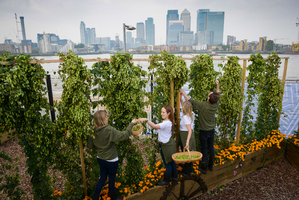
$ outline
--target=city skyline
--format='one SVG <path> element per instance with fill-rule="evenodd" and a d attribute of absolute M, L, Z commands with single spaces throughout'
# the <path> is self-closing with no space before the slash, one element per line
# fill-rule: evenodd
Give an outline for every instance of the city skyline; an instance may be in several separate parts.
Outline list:
<path fill-rule="evenodd" d="M 276 40 L 276 43 L 290 44 L 297 41 L 298 29 L 295 24 L 299 15 L 298 11 L 299 5 L 299 1 L 291 0 L 282 1 L 276 0 L 272 1 L 260 0 L 238 1 L 240 0 L 218 0 L 207 2 L 199 0 L 171 1 L 154 1 L 130 0 L 126 1 L 112 0 L 88 0 L 83 2 L 66 0 L 65 1 L 55 0 L 49 2 L 42 0 L 0 0 L 0 25 L 1 29 L 0 34 L 0 43 L 4 43 L 4 38 L 11 39 L 15 42 L 17 33 L 16 27 L 15 12 L 20 22 L 19 17 L 23 16 L 24 20 L 27 40 L 31 40 L 37 43 L 37 34 L 48 33 L 53 33 L 64 39 L 68 39 L 77 44 L 81 42 L 80 35 L 80 22 L 83 21 L 87 27 L 95 28 L 96 37 L 109 37 L 113 39 L 118 35 L 120 40 L 123 41 L 122 23 L 136 27 L 137 23 L 141 22 L 145 23 L 148 18 L 152 18 L 155 25 L 155 45 L 166 44 L 166 19 L 168 10 L 178 10 L 179 16 L 186 9 L 190 12 L 191 20 L 190 31 L 196 31 L 196 21 L 197 10 L 202 9 L 209 9 L 212 11 L 225 11 L 224 26 L 223 43 L 226 44 L 226 39 L 228 35 L 235 36 L 238 41 L 246 39 L 249 42 L 254 41 L 258 41 L 260 37 L 266 36 L 268 40 Z M 136 31 L 132 31 L 132 37 L 136 38 Z M 19 32 L 19 39 L 22 40 L 22 32 Z M 18 23 L 19 29 L 21 31 L 20 23 Z"/>

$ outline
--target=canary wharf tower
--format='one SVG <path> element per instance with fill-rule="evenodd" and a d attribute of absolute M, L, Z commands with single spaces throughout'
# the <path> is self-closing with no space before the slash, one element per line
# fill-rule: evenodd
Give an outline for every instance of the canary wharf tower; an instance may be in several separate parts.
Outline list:
<path fill-rule="evenodd" d="M 223 42 L 224 20 L 224 12 L 212 12 L 211 13 L 209 9 L 199 9 L 197 12 L 197 40 L 198 44 L 216 45 L 224 43 Z"/>

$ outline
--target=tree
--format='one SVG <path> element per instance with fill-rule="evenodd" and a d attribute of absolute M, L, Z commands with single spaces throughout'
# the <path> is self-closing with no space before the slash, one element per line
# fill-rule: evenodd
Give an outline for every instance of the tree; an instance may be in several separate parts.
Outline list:
<path fill-rule="evenodd" d="M 81 43 L 77 45 L 74 45 L 74 48 L 84 48 L 86 46 L 82 43 Z"/>
<path fill-rule="evenodd" d="M 266 51 L 272 51 L 274 46 L 274 44 L 273 40 L 269 40 L 269 42 L 268 40 L 265 48 L 266 48 Z"/>

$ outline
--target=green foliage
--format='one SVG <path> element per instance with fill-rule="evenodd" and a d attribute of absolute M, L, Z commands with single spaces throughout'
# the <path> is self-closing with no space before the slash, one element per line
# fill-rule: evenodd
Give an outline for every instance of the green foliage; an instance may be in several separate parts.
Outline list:
<path fill-rule="evenodd" d="M 149 73 L 149 79 L 153 75 L 155 87 L 154 86 L 154 91 L 151 95 L 150 100 L 153 105 L 153 115 L 157 117 L 158 121 L 162 120 L 160 113 L 162 106 L 168 104 L 170 105 L 171 96 L 170 95 L 170 83 L 172 79 L 174 82 L 174 100 L 177 93 L 188 80 L 189 70 L 186 65 L 186 62 L 178 57 L 165 51 L 164 51 L 159 55 L 153 55 L 149 57 L 151 59 L 149 69 L 148 67 Z"/>
<path fill-rule="evenodd" d="M 192 64 L 190 66 L 191 73 L 190 74 L 190 81 L 189 88 L 191 89 L 189 95 L 190 96 L 196 100 L 201 101 L 206 101 L 207 99 L 208 94 L 216 89 L 216 85 L 215 82 L 216 78 L 219 73 L 214 70 L 213 59 L 214 58 L 210 55 L 203 54 L 195 56 L 192 60 Z M 199 133 L 198 122 L 197 111 L 194 111 L 196 115 L 194 123 L 194 131 L 196 143 L 197 150 L 199 150 L 200 145 L 199 140 Z"/>
<path fill-rule="evenodd" d="M 189 70 L 186 65 L 186 62 L 178 57 L 165 51 L 163 51 L 160 55 L 156 55 L 148 56 L 151 60 L 148 68 L 149 72 L 148 78 L 154 77 L 153 78 L 154 91 L 151 92 L 150 97 L 150 102 L 152 110 L 152 120 L 156 123 L 162 122 L 162 118 L 160 113 L 163 106 L 167 104 L 170 105 L 171 98 L 170 89 L 170 83 L 172 79 L 174 83 L 174 94 L 173 98 L 176 99 L 176 96 L 179 91 L 188 80 Z M 151 150 L 148 158 L 150 163 L 150 167 L 153 167 L 156 162 L 156 153 L 158 148 L 153 148 L 155 149 Z M 147 139 L 152 141 L 146 141 L 152 146 L 157 147 L 158 145 L 157 135 L 155 134 L 153 139 Z"/>
<path fill-rule="evenodd" d="M 60 102 L 56 105 L 59 113 L 56 124 L 56 131 L 55 140 L 57 145 L 55 169 L 61 171 L 67 180 L 65 187 L 66 189 L 66 193 L 64 198 L 69 199 L 80 197 L 83 197 L 83 187 L 84 189 L 81 164 L 79 153 L 79 143 L 81 140 L 85 143 L 87 140 L 87 135 L 91 135 L 93 130 L 92 117 L 90 113 L 90 104 L 87 102 L 90 97 L 92 81 L 92 74 L 85 64 L 83 58 L 77 56 L 70 50 L 67 55 L 59 54 L 60 60 L 64 60 L 59 67 L 60 69 L 58 72 L 63 84 L 63 90 Z M 96 155 L 94 151 L 86 151 L 88 152 L 83 152 L 85 165 L 86 177 L 89 184 L 88 186 L 94 189 L 96 183 L 94 178 L 100 176 L 91 171 L 99 168 L 97 163 L 94 162 Z M 90 178 L 94 181 L 89 182 Z"/>
<path fill-rule="evenodd" d="M 265 48 L 267 52 L 268 51 L 272 51 L 274 46 L 274 41 L 272 40 L 268 40 Z"/>
<path fill-rule="evenodd" d="M 255 124 L 255 137 L 259 140 L 264 138 L 264 135 L 269 133 L 273 130 L 277 130 L 279 127 L 278 121 L 279 113 L 282 109 L 282 105 L 281 96 L 283 94 L 282 83 L 278 77 L 279 69 L 281 62 L 281 60 L 277 54 L 274 52 L 269 55 L 265 65 L 264 78 L 260 81 L 263 81 L 263 87 L 261 87 L 261 94 L 258 99 L 258 108 L 257 113 L 258 115 Z"/>
<path fill-rule="evenodd" d="M 252 109 L 254 106 L 253 100 L 258 98 L 261 92 L 261 90 L 264 84 L 265 66 L 266 61 L 263 58 L 260 54 L 261 53 L 253 54 L 252 54 L 249 61 L 253 62 L 247 67 L 247 70 L 249 70 L 249 74 L 246 78 L 247 86 L 247 91 L 246 89 L 247 96 L 245 104 L 246 104 L 245 108 L 244 109 L 242 120 L 240 137 L 240 141 L 247 143 L 252 141 L 255 137 L 255 130 L 254 126 L 253 117 L 250 113 Z"/>
<path fill-rule="evenodd" d="M 18 172 L 19 168 L 13 164 L 12 166 L 13 160 L 7 153 L 3 152 L 0 152 L 0 164 L 1 162 L 0 169 L 0 191 L 3 191 L 5 195 L 6 194 L 9 199 L 19 199 L 23 196 L 22 195 L 26 194 L 23 190 L 19 188 L 21 178 Z M 7 170 L 12 170 L 16 172 L 12 174 L 6 172 Z M 19 159 L 15 159 L 16 165 L 19 160 Z"/>
<path fill-rule="evenodd" d="M 55 154 L 55 147 L 53 137 L 54 126 L 49 117 L 49 106 L 45 97 L 46 93 L 45 83 L 44 81 L 46 73 L 40 64 L 30 64 L 31 59 L 29 55 L 10 56 L 9 54 L 3 54 L 0 60 L 9 62 L 7 65 L 0 65 L 0 110 L 0 125 L 5 127 L 0 132 L 6 132 L 15 129 L 14 133 L 18 136 L 20 145 L 24 148 L 24 153 L 27 158 L 26 165 L 28 169 L 27 171 L 31 177 L 31 181 L 33 188 L 34 199 L 47 199 L 53 192 L 51 184 L 51 179 L 47 174 L 48 169 L 52 164 L 53 160 L 49 159 Z M 45 114 L 42 114 L 43 109 Z"/>
<path fill-rule="evenodd" d="M 84 48 L 86 46 L 82 43 L 76 45 L 74 45 L 74 48 Z"/>
<path fill-rule="evenodd" d="M 228 56 L 229 60 L 222 68 L 224 72 L 223 76 L 219 77 L 221 96 L 221 103 L 218 110 L 217 123 L 219 130 L 220 134 L 216 138 L 215 142 L 218 143 L 219 141 L 222 147 L 226 148 L 234 141 L 236 132 L 236 126 L 238 122 L 238 117 L 242 110 L 242 106 L 239 104 L 242 100 L 244 95 L 241 94 L 242 86 L 241 88 L 242 72 L 242 68 L 238 62 L 239 58 L 236 56 Z"/>
<path fill-rule="evenodd" d="M 144 101 L 147 94 L 142 88 L 145 88 L 147 80 L 142 80 L 142 77 L 145 77 L 147 73 L 139 65 L 135 66 L 131 61 L 132 59 L 132 55 L 126 54 L 118 54 L 110 56 L 112 60 L 110 63 L 106 62 L 101 62 L 95 63 L 92 67 L 92 72 L 95 77 L 94 85 L 99 85 L 99 89 L 94 89 L 93 91 L 94 95 L 98 95 L 104 98 L 98 102 L 95 102 L 95 104 L 99 103 L 105 106 L 109 113 L 109 124 L 119 130 L 124 130 L 134 118 L 146 117 L 146 113 L 142 109 L 148 104 Z M 143 169 L 144 163 L 141 153 L 137 145 L 130 140 L 127 140 L 117 143 L 119 161 L 120 164 L 118 173 L 124 184 L 133 185 L 133 184 L 138 185 L 139 180 L 143 179 L 142 175 L 144 171 Z M 124 159 L 128 162 L 125 166 Z"/>

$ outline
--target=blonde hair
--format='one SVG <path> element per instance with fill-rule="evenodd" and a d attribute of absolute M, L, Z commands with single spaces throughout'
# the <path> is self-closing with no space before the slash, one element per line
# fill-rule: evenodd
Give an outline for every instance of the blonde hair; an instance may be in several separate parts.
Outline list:
<path fill-rule="evenodd" d="M 183 104 L 183 114 L 184 114 L 191 118 L 191 121 L 193 121 L 193 115 L 192 111 L 193 111 L 192 105 L 189 101 L 185 101 Z"/>
<path fill-rule="evenodd" d="M 103 110 L 101 110 L 97 111 L 94 115 L 94 126 L 97 128 L 101 127 L 105 125 L 107 125 L 106 121 L 105 119 L 107 115 L 107 111 Z"/>

